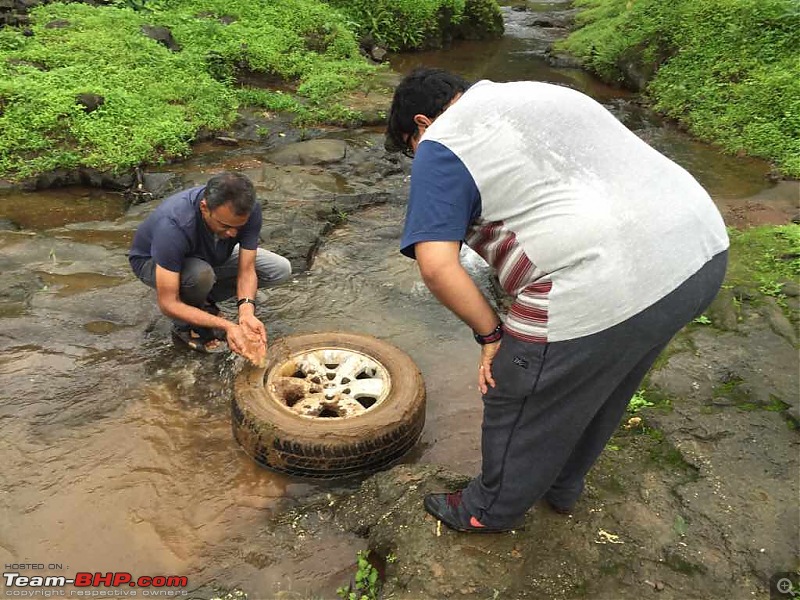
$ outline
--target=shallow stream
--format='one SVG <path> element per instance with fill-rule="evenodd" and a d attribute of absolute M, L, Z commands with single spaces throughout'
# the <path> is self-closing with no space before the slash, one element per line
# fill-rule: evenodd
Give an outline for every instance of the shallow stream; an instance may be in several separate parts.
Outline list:
<path fill-rule="evenodd" d="M 355 556 L 364 542 L 352 536 L 319 541 L 312 556 L 280 544 L 264 554 L 241 553 L 242 542 L 268 527 L 272 517 L 286 507 L 302 503 L 308 495 L 338 486 L 291 479 L 259 468 L 235 445 L 230 428 L 231 377 L 240 364 L 233 358 L 203 357 L 172 348 L 166 320 L 159 316 L 152 293 L 130 275 L 124 252 L 147 206 L 127 211 L 120 195 L 74 187 L 44 192 L 0 194 L 0 222 L 13 222 L 0 233 L 0 270 L 9 301 L 0 304 L 0 455 L 4 456 L 0 494 L 0 558 L 5 563 L 62 564 L 61 575 L 77 571 L 126 571 L 136 575 L 187 575 L 193 587 L 214 582 L 223 588 L 242 588 L 253 598 L 272 598 L 280 591 L 292 591 L 312 597 L 335 597 L 335 588 L 349 579 Z M 474 473 L 479 463 L 480 397 L 475 385 L 478 350 L 467 328 L 437 304 L 421 283 L 414 263 L 397 252 L 405 208 L 401 202 L 389 202 L 347 215 L 323 243 L 309 272 L 298 272 L 290 283 L 266 293 L 260 312 L 273 339 L 293 333 L 340 330 L 372 334 L 409 352 L 423 373 L 428 390 L 428 416 L 422 439 L 405 461 L 444 464 L 460 472 Z M 788 222 L 797 208 L 797 183 L 768 181 L 769 164 L 729 156 L 694 140 L 639 106 L 632 95 L 601 83 L 579 70 L 550 68 L 543 54 L 555 31 L 529 25 L 534 13 L 505 9 L 508 33 L 498 42 L 463 42 L 447 50 L 392 57 L 391 66 L 402 73 L 419 64 L 447 67 L 467 77 L 501 80 L 534 79 L 570 85 L 597 98 L 638 134 L 688 169 L 706 186 L 732 225 Z M 187 182 L 201 182 L 220 167 L 239 168 L 254 178 L 263 195 L 370 192 L 369 174 L 350 181 L 320 170 L 297 179 L 289 172 L 278 173 L 264 161 L 264 148 L 251 145 L 237 148 L 211 148 L 176 167 Z M 382 153 L 382 135 L 376 128 L 326 133 L 366 152 Z M 401 196 L 409 168 L 404 162 L 400 173 L 375 182 L 375 189 Z M 529 6 L 544 11 L 563 8 L 563 4 L 539 2 Z M 480 266 L 472 268 L 485 284 Z"/>

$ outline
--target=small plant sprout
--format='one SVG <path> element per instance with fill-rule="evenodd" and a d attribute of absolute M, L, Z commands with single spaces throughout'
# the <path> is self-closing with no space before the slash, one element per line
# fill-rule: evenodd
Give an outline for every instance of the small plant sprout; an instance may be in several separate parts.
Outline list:
<path fill-rule="evenodd" d="M 646 399 L 644 390 L 640 388 L 634 395 L 629 402 L 627 409 L 629 413 L 635 413 L 639 412 L 642 408 L 651 407 L 655 405 Z"/>

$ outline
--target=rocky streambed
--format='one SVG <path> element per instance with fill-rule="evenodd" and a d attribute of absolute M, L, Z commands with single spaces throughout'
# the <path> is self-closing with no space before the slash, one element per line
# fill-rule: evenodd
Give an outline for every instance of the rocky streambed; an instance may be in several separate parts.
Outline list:
<path fill-rule="evenodd" d="M 142 173 L 131 197 L 85 187 L 0 193 L 0 436 L 5 494 L 0 497 L 0 554 L 5 561 L 58 563 L 70 570 L 187 574 L 189 597 L 330 598 L 354 576 L 356 551 L 370 549 L 388 598 L 766 598 L 773 575 L 798 569 L 798 381 L 797 282 L 781 282 L 781 297 L 765 296 L 757 284 L 724 289 L 703 323 L 694 323 L 678 336 L 649 376 L 644 397 L 653 405 L 631 413 L 589 477 L 587 492 L 571 516 L 558 515 L 539 505 L 529 513 L 524 530 L 508 535 L 466 536 L 441 528 L 421 509 L 422 494 L 460 486 L 479 467 L 480 397 L 473 380 L 478 351 L 469 332 L 428 294 L 412 263 L 397 253 L 410 166 L 407 159 L 385 153 L 381 128 L 296 130 L 273 115 L 246 114 L 235 128 L 199 145 L 193 158 L 163 171 Z M 421 441 L 399 466 L 360 481 L 314 483 L 261 470 L 237 448 L 230 431 L 231 381 L 240 364 L 232 357 L 203 358 L 173 348 L 151 292 L 132 277 L 124 257 L 134 229 L 165 193 L 203 181 L 223 168 L 242 171 L 253 179 L 264 206 L 264 245 L 291 258 L 294 280 L 261 296 L 260 310 L 273 339 L 299 332 L 342 330 L 373 334 L 406 350 L 420 367 L 428 388 L 428 415 Z M 593 94 L 639 135 L 686 166 L 706 185 L 731 226 L 790 223 L 797 210 L 798 182 L 768 182 L 768 164 L 720 155 L 662 123 L 627 94 L 615 92 L 573 69 L 552 66 L 545 49 L 559 22 L 508 8 L 504 12 L 509 34 L 476 62 L 474 42 L 414 57 L 418 63 L 449 65 L 469 76 L 484 76 L 498 64 L 505 79 L 531 77 L 573 85 Z M 491 294 L 491 277 L 472 263 L 473 274 Z"/>

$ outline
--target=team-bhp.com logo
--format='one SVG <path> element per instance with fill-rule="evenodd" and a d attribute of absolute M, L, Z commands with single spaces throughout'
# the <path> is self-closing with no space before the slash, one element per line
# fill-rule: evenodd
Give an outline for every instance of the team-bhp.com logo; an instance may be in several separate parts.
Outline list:
<path fill-rule="evenodd" d="M 97 588 L 140 588 L 142 596 L 171 596 L 184 595 L 186 591 L 173 589 L 188 586 L 188 578 L 184 576 L 142 576 L 135 578 L 128 572 L 116 572 L 100 573 L 78 572 L 73 577 L 57 576 L 33 576 L 23 575 L 17 572 L 4 572 L 3 577 L 6 588 L 6 596 L 28 597 L 73 596 L 91 596 L 112 595 L 110 592 L 101 593 Z M 112 593 L 116 595 L 136 596 L 136 592 L 132 590 L 126 594 Z M 80 589 L 57 590 L 66 586 L 73 586 Z M 30 588 L 38 588 L 35 592 Z"/>

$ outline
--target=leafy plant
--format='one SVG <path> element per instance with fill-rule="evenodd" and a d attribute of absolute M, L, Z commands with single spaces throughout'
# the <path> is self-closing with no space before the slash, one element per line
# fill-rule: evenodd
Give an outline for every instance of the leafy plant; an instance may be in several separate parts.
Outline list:
<path fill-rule="evenodd" d="M 329 0 L 331 4 L 342 10 L 355 25 L 359 37 L 368 37 L 394 51 L 420 48 L 426 40 L 440 38 L 442 21 L 448 21 L 450 25 L 459 23 L 465 14 L 466 0 Z M 488 3 L 496 7 L 495 0 L 484 0 Z"/>
<path fill-rule="evenodd" d="M 340 587 L 337 591 L 337 595 L 344 600 L 377 600 L 379 596 L 380 588 L 379 574 L 377 570 L 368 560 L 368 552 L 362 551 L 357 552 L 357 570 L 354 583 L 347 587 Z"/>
<path fill-rule="evenodd" d="M 575 4 L 584 9 L 576 19 L 580 27 L 560 46 L 581 58 L 588 67 L 608 80 L 622 81 L 627 64 L 651 77 L 647 90 L 657 109 L 684 123 L 693 134 L 705 140 L 717 142 L 730 152 L 744 152 L 773 160 L 788 175 L 800 176 L 800 80 L 797 76 L 797 57 L 800 53 L 800 10 L 794 0 L 675 0 L 669 3 L 658 0 L 576 0 Z"/>
<path fill-rule="evenodd" d="M 708 325 L 712 323 L 709 317 L 705 315 L 700 315 L 700 316 L 696 318 L 691 322 L 698 324 L 704 325 Z"/>
<path fill-rule="evenodd" d="M 1 178 L 22 179 L 56 168 L 91 167 L 101 169 L 123 169 L 143 163 L 156 163 L 187 154 L 198 129 L 219 130 L 232 123 L 239 105 L 254 105 L 277 111 L 293 111 L 302 123 L 351 122 L 359 116 L 337 100 L 350 90 L 359 89 L 376 70 L 361 57 L 356 39 L 340 12 L 316 0 L 180 0 L 120 0 L 113 6 L 51 3 L 31 10 L 33 37 L 13 28 L 0 28 L 0 174 Z M 142 34 L 144 25 L 167 26 L 182 49 L 176 53 Z M 236 78 L 243 72 L 260 74 L 280 89 L 240 89 Z M 104 101 L 91 111 L 77 101 L 81 94 L 96 94 Z M 47 27 L 53 20 L 65 23 L 62 27 Z"/>
<path fill-rule="evenodd" d="M 654 406 L 654 404 L 646 399 L 644 390 L 640 388 L 634 395 L 629 402 L 627 409 L 629 413 L 638 413 L 641 409 Z"/>

